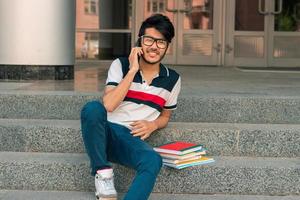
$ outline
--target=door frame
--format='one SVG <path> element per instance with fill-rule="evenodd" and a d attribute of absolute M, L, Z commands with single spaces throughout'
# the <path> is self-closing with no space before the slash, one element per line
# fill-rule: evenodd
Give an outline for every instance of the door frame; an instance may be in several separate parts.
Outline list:
<path fill-rule="evenodd" d="M 275 42 L 274 41 L 276 36 L 291 37 L 296 37 L 300 38 L 300 32 L 290 32 L 276 31 L 274 30 L 275 18 L 275 14 L 273 14 L 269 16 L 270 18 L 270 26 L 269 31 L 270 29 L 269 45 L 269 49 L 268 56 L 269 66 L 274 67 L 300 67 L 300 58 L 274 58 L 273 54 Z M 274 8 L 271 10 L 275 10 L 275 1 L 277 0 L 273 0 L 270 4 L 271 8 Z M 284 3 L 284 0 L 282 0 L 282 3 Z"/>
<path fill-rule="evenodd" d="M 236 0 L 226 0 L 226 12 L 229 14 L 226 14 L 226 20 L 228 24 L 225 29 L 225 36 L 224 57 L 224 61 L 223 63 L 227 66 L 232 66 L 263 67 L 299 67 L 300 59 L 294 58 L 273 58 L 274 44 L 274 38 L 277 36 L 288 36 L 292 37 L 295 36 L 300 37 L 300 32 L 279 32 L 274 30 L 275 16 L 274 14 L 270 14 L 275 8 L 275 0 L 269 1 L 265 1 L 266 5 L 265 10 L 268 14 L 264 18 L 264 27 L 265 27 L 263 32 L 259 31 L 235 31 L 235 6 Z M 243 58 L 238 58 L 234 56 L 234 39 L 238 36 L 255 36 L 264 37 L 263 46 L 264 53 L 262 58 L 249 58 L 241 57 Z"/>
<path fill-rule="evenodd" d="M 184 17 L 184 13 L 178 13 L 178 29 L 177 36 L 178 40 L 177 45 L 178 43 L 177 50 L 178 50 L 177 55 L 177 64 L 183 65 L 187 64 L 188 65 L 195 65 L 195 63 L 199 63 L 198 65 L 221 65 L 221 54 L 222 50 L 221 43 L 221 39 L 222 32 L 221 34 L 222 24 L 222 6 L 223 0 L 213 0 L 213 26 L 211 30 L 198 30 L 194 29 L 190 30 L 183 30 Z M 186 56 L 182 54 L 183 46 L 183 35 L 186 34 L 210 35 L 211 35 L 212 39 L 212 47 L 210 56 L 199 55 L 195 56 Z M 179 7 L 183 8 L 183 0 L 179 1 Z"/>
<path fill-rule="evenodd" d="M 224 60 L 224 64 L 227 66 L 245 66 L 250 67 L 248 66 L 259 67 L 265 67 L 267 64 L 267 58 L 266 51 L 268 47 L 267 46 L 267 40 L 265 39 L 267 36 L 266 29 L 268 29 L 266 16 L 264 19 L 264 26 L 265 30 L 263 32 L 261 31 L 235 31 L 235 14 L 236 0 L 227 0 L 226 3 L 226 11 L 227 13 L 225 18 L 228 23 L 228 24 L 225 29 L 224 56 L 225 56 Z M 235 37 L 237 37 L 239 36 L 243 37 L 244 36 L 263 37 L 263 49 L 264 53 L 262 58 L 246 58 L 244 57 L 238 58 L 234 56 L 235 52 L 235 46 L 234 41 Z M 248 64 L 251 63 L 250 65 Z"/>

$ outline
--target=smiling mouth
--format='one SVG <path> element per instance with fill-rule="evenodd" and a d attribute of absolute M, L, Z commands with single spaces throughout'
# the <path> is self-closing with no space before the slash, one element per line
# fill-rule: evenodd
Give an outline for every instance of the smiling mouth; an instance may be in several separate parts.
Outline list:
<path fill-rule="evenodd" d="M 160 55 L 156 52 L 148 52 L 148 53 L 150 57 L 154 57 L 158 55 Z"/>
<path fill-rule="evenodd" d="M 159 63 L 163 58 L 165 54 L 166 53 L 162 54 L 160 52 L 154 51 L 147 51 L 143 54 L 142 55 L 143 59 L 146 63 L 153 64 Z"/>

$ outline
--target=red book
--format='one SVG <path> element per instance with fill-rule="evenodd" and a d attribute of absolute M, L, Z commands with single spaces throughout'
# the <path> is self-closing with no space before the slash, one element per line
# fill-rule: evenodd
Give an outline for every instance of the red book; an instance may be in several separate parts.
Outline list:
<path fill-rule="evenodd" d="M 154 148 L 154 150 L 160 153 L 166 153 L 178 155 L 183 155 L 192 152 L 197 151 L 202 149 L 202 145 L 193 143 L 186 142 L 180 141 L 173 141 L 175 142 L 168 143 Z"/>

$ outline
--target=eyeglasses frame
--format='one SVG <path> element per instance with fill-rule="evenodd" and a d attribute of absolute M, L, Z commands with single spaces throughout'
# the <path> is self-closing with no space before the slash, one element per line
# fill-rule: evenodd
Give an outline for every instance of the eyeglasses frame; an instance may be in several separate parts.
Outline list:
<path fill-rule="evenodd" d="M 141 43 L 142 43 L 146 46 L 152 46 L 154 42 L 155 44 L 156 42 L 156 47 L 160 49 L 167 49 L 169 45 L 169 42 L 167 40 L 160 38 L 155 38 L 151 36 L 145 35 L 143 35 L 139 37 L 141 39 Z M 143 41 L 144 41 L 143 38 L 145 38 L 145 37 L 153 39 L 153 43 L 150 45 L 145 44 Z M 157 41 L 158 41 L 160 40 L 165 41 L 166 43 L 166 47 L 164 48 L 159 47 Z"/>

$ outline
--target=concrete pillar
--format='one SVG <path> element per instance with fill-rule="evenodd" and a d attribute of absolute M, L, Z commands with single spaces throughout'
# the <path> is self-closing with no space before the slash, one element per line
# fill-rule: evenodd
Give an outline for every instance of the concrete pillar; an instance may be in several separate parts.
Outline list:
<path fill-rule="evenodd" d="M 0 65 L 45 65 L 49 66 L 54 65 L 74 65 L 75 59 L 75 0 L 0 0 Z"/>

